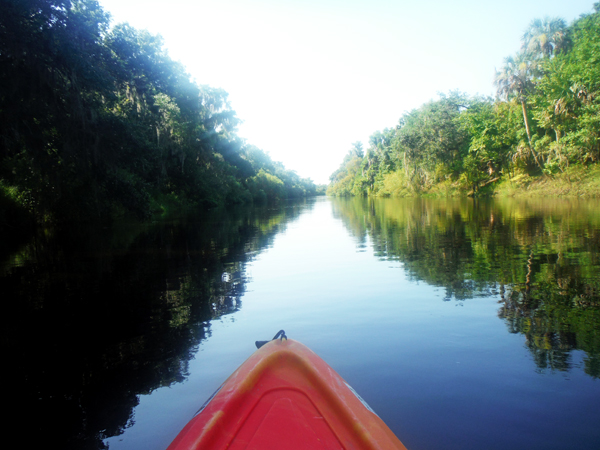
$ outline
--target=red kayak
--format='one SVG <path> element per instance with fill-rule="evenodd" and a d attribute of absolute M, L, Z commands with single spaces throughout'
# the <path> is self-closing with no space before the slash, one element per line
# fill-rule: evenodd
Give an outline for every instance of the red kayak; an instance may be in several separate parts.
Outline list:
<path fill-rule="evenodd" d="M 232 374 L 171 443 L 167 450 L 242 449 L 250 450 L 337 449 L 406 449 L 397 437 L 373 411 L 335 371 L 313 352 L 303 344 L 287 338 L 281 331 L 282 338 L 270 341 L 261 347 Z"/>

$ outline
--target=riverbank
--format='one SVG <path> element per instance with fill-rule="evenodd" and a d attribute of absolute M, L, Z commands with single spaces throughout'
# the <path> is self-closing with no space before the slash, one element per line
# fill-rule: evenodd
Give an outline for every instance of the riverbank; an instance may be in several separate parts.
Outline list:
<path fill-rule="evenodd" d="M 572 197 L 595 198 L 600 197 L 600 167 L 596 165 L 589 166 L 573 166 L 566 169 L 565 172 L 550 175 L 534 176 L 523 174 L 519 174 L 510 178 L 503 179 L 496 184 L 493 189 L 494 196 L 503 197 Z"/>
<path fill-rule="evenodd" d="M 433 184 L 425 189 L 419 190 L 410 189 L 401 174 L 395 174 L 396 182 L 394 186 L 389 183 L 375 196 L 392 197 L 452 198 L 472 196 L 483 197 L 512 197 L 517 198 L 540 197 L 567 198 L 600 198 L 600 166 L 596 165 L 584 166 L 576 165 L 568 168 L 562 173 L 534 175 L 523 173 L 505 174 L 480 185 L 476 190 L 469 186 L 462 180 L 447 180 Z"/>

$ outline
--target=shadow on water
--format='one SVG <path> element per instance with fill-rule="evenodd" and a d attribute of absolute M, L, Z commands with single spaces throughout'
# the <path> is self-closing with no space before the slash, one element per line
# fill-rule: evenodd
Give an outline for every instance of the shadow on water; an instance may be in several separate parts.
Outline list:
<path fill-rule="evenodd" d="M 122 223 L 110 230 L 92 226 L 66 230 L 44 230 L 32 238 L 0 247 L 0 290 L 3 300 L 2 331 L 6 408 L 10 413 L 6 429 L 27 439 L 28 447 L 51 445 L 67 449 L 101 449 L 109 437 L 120 435 L 135 422 L 134 411 L 142 395 L 185 381 L 200 343 L 211 336 L 211 321 L 240 309 L 247 283 L 246 265 L 265 249 L 272 246 L 276 235 L 314 205 L 312 201 L 269 209 L 242 209 L 144 225 Z M 380 260 L 397 262 L 408 279 L 443 289 L 443 300 L 432 300 L 446 308 L 452 303 L 468 305 L 484 297 L 498 301 L 497 313 L 509 333 L 521 336 L 539 371 L 569 372 L 577 366 L 591 378 L 600 378 L 600 209 L 597 202 L 458 201 L 381 199 L 331 199 L 333 213 L 353 235 L 360 264 L 369 264 L 371 250 Z M 381 373 L 368 375 L 391 383 L 399 377 L 416 387 L 427 373 L 385 375 L 395 365 L 387 357 L 376 361 Z M 434 367 L 435 350 L 414 346 L 428 356 L 426 362 L 412 365 L 414 369 Z M 411 408 L 418 409 L 441 378 L 434 378 Z M 441 425 L 449 420 L 445 412 L 434 416 L 425 406 L 423 428 L 436 416 Z M 381 405 L 393 418 L 396 412 L 413 416 L 393 401 Z M 456 372 L 454 376 L 476 378 L 477 373 Z M 395 312 L 408 310 L 404 304 L 394 301 Z M 362 327 L 363 316 L 351 312 Z M 395 391 L 396 399 L 412 395 Z M 421 330 L 421 338 L 427 339 L 428 330 Z M 445 406 L 455 405 L 452 395 Z M 361 265 L 355 273 L 367 274 Z M 437 393 L 431 404 L 440 403 Z M 400 292 L 388 293 L 395 299 Z"/>
<path fill-rule="evenodd" d="M 42 231 L 29 241 L 0 255 L 0 289 L 3 299 L 2 341 L 9 415 L 7 429 L 27 435 L 28 447 L 52 445 L 59 448 L 104 449 L 103 439 L 121 434 L 133 421 L 133 411 L 142 394 L 183 381 L 188 374 L 188 362 L 197 350 L 199 343 L 210 335 L 210 320 L 239 309 L 245 288 L 245 265 L 257 254 L 271 245 L 273 238 L 313 202 L 306 201 L 271 209 L 242 208 L 234 211 L 221 211 L 171 222 L 159 222 L 147 225 L 121 223 L 110 230 L 92 226 L 58 231 Z"/>
<path fill-rule="evenodd" d="M 569 371 L 573 366 L 572 350 L 585 351 L 584 372 L 595 379 L 600 377 L 600 211 L 597 201 L 572 201 L 546 200 L 516 201 L 510 199 L 482 201 L 468 199 L 454 200 L 414 199 L 376 199 L 355 198 L 333 200 L 333 214 L 341 220 L 357 241 L 357 251 L 361 251 L 369 238 L 375 253 L 380 259 L 400 262 L 410 279 L 421 281 L 445 289 L 445 301 L 462 301 L 483 296 L 499 296 L 499 317 L 504 320 L 510 333 L 522 334 L 539 370 Z"/>

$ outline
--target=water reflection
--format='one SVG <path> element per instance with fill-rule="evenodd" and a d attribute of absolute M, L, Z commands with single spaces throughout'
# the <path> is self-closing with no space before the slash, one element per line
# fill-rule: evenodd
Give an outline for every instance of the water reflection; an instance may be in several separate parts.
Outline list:
<path fill-rule="evenodd" d="M 210 335 L 210 321 L 239 309 L 245 289 L 245 264 L 272 242 L 273 238 L 312 204 L 307 202 L 274 209 L 240 209 L 233 212 L 216 212 L 175 223 L 158 223 L 147 225 L 122 224 L 110 230 L 97 227 L 42 232 L 20 247 L 0 256 L 0 288 L 4 301 L 2 335 L 3 355 L 10 364 L 8 408 L 11 412 L 8 427 L 28 435 L 29 446 L 46 445 L 50 435 L 53 445 L 62 448 L 104 449 L 103 439 L 120 434 L 135 422 L 133 411 L 141 395 L 183 381 L 188 375 L 188 364 L 203 339 Z"/>
<path fill-rule="evenodd" d="M 600 210 L 598 201 L 516 201 L 509 199 L 490 201 L 457 200 L 453 201 L 425 199 L 410 200 L 372 199 L 337 199 L 332 205 L 334 215 L 342 220 L 347 228 L 356 238 L 359 251 L 363 248 L 369 235 L 376 255 L 381 259 L 399 261 L 413 280 L 421 280 L 445 290 L 445 300 L 463 300 L 484 296 L 500 294 L 501 306 L 497 315 L 506 322 L 509 333 L 522 333 L 539 369 L 567 371 L 572 367 L 572 350 L 585 351 L 584 372 L 595 378 L 600 377 Z"/>
<path fill-rule="evenodd" d="M 108 441 L 113 448 L 166 448 L 166 444 L 144 441 L 179 430 L 188 417 L 183 411 L 166 431 L 165 424 L 186 401 L 191 415 L 210 393 L 206 378 L 218 386 L 253 346 L 240 343 L 239 337 L 258 339 L 281 328 L 311 346 L 347 378 L 411 448 L 553 448 L 565 448 L 579 425 L 587 420 L 580 448 L 598 440 L 595 404 L 600 365 L 599 243 L 600 211 L 595 203 L 413 200 L 324 199 L 316 204 L 304 203 L 271 210 L 240 209 L 171 223 L 157 223 L 144 226 L 125 224 L 111 230 L 95 228 L 42 233 L 30 241 L 0 249 L 0 288 L 4 301 L 2 343 L 7 367 L 9 428 L 28 436 L 31 446 L 53 444 L 62 448 L 99 449 Z M 578 366 L 578 381 L 562 385 L 564 375 Z M 532 369 L 532 359 L 540 372 L 556 372 L 540 378 Z M 255 278 L 249 287 L 248 270 Z M 163 427 L 153 435 L 147 430 Z"/>

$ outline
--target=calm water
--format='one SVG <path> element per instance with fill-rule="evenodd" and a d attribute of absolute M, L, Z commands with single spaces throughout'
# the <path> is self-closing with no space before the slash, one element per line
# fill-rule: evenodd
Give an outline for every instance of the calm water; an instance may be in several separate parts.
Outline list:
<path fill-rule="evenodd" d="M 270 338 L 279 329 L 312 348 L 352 385 L 410 449 L 600 449 L 600 206 L 599 202 L 525 201 L 342 200 L 322 199 L 270 209 L 244 209 L 143 226 L 122 224 L 114 230 L 84 229 L 48 232 L 0 247 L 0 290 L 3 300 L 2 340 L 9 432 L 23 431 L 30 444 L 78 449 L 162 450 L 225 378 L 254 351 L 254 341 Z"/>

